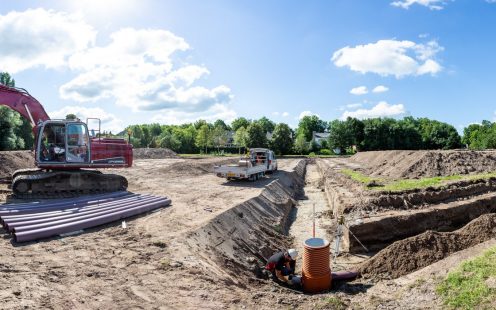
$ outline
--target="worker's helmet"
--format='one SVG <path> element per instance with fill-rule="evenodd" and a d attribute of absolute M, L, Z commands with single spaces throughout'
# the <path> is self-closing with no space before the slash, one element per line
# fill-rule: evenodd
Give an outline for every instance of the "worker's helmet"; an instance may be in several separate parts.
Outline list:
<path fill-rule="evenodd" d="M 290 256 L 292 260 L 295 260 L 297 258 L 298 254 L 297 250 L 293 249 L 289 249 L 288 251 L 288 255 Z"/>

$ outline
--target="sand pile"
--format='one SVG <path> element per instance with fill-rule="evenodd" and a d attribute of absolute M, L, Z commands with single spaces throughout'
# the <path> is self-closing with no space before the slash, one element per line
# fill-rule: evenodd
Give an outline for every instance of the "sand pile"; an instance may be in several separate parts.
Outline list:
<path fill-rule="evenodd" d="M 496 171 L 496 151 L 472 151 L 450 150 L 448 151 L 382 151 L 362 152 L 358 153 L 351 157 L 351 160 L 364 166 L 366 173 L 372 176 L 394 178 L 413 178 L 442 176 L 464 174 L 472 174 Z"/>
<path fill-rule="evenodd" d="M 186 175 L 200 175 L 204 174 L 213 173 L 215 165 L 224 165 L 236 163 L 239 161 L 239 158 L 227 157 L 229 158 L 208 158 L 196 159 L 192 161 L 184 162 L 179 162 L 169 166 L 160 169 L 160 171 L 165 173 L 175 171 L 180 171 Z"/>
<path fill-rule="evenodd" d="M 457 231 L 451 232 L 444 232 L 427 231 L 421 234 L 394 243 L 382 250 L 370 259 L 361 265 L 359 269 L 362 275 L 366 277 L 391 278 L 397 278 L 422 268 L 440 260 L 455 252 L 465 249 L 490 239 L 496 237 L 496 214 L 492 213 L 481 216 Z"/>
<path fill-rule="evenodd" d="M 136 148 L 134 149 L 133 150 L 133 158 L 136 159 L 155 159 L 174 158 L 178 158 L 177 154 L 173 151 L 169 149 L 165 148 Z"/>
<path fill-rule="evenodd" d="M 15 171 L 19 169 L 34 168 L 34 152 L 30 151 L 5 151 L 0 153 L 0 178 L 4 178 L 8 177 Z"/>

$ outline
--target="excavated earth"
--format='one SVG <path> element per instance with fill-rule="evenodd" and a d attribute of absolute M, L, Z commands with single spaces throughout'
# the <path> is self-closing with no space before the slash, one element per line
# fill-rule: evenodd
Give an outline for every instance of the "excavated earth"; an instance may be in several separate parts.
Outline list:
<path fill-rule="evenodd" d="M 367 300 L 371 308 L 443 308 L 442 304 L 435 296 L 435 281 L 430 281 L 430 286 L 421 285 L 426 291 L 411 290 L 410 294 L 404 292 L 406 287 L 397 283 L 409 282 L 409 288 L 417 285 L 411 281 L 402 280 L 414 272 L 429 268 L 432 275 L 436 267 L 442 275 L 457 265 L 444 266 L 437 263 L 463 252 L 479 254 L 483 251 L 478 246 L 487 242 L 493 247 L 496 236 L 496 178 L 472 179 L 447 183 L 442 186 L 396 192 L 382 191 L 377 187 L 369 188 L 342 173 L 343 169 L 354 170 L 371 177 L 387 180 L 454 175 L 469 175 L 496 171 L 496 152 L 448 151 L 386 151 L 359 153 L 349 158 L 324 159 L 317 162 L 323 174 L 326 193 L 330 207 L 330 217 L 343 218 L 346 226 L 342 249 L 346 253 L 337 259 L 344 265 L 358 269 L 363 277 L 352 284 L 360 287 L 360 297 L 351 300 L 349 304 L 356 308 L 362 300 Z M 420 294 L 429 295 L 428 304 L 408 304 L 407 300 L 425 300 Z M 369 294 L 362 291 L 378 284 L 381 289 L 371 289 Z M 354 286 L 343 285 L 338 289 L 346 291 Z M 402 289 L 388 292 L 387 285 Z M 381 298 L 373 298 L 372 294 L 379 294 Z M 466 254 L 464 259 L 472 256 Z M 361 253 L 352 255 L 347 253 Z"/>
<path fill-rule="evenodd" d="M 169 149 L 165 148 L 136 148 L 134 149 L 133 150 L 133 158 L 136 159 L 157 159 L 174 158 L 178 158 L 179 156 L 173 151 Z"/>
<path fill-rule="evenodd" d="M 375 177 L 380 176 L 397 179 L 398 178 L 412 178 L 442 176 L 464 174 L 471 174 L 480 173 L 488 171 L 496 171 L 496 151 L 473 151 L 463 150 L 455 151 L 451 150 L 441 151 L 382 151 L 360 152 L 351 157 L 350 161 L 358 164 L 364 166 L 364 170 L 371 176 Z"/>
<path fill-rule="evenodd" d="M 53 309 L 127 309 L 131 308 L 162 309 L 274 308 L 286 308 L 291 304 L 300 304 L 302 308 L 311 308 L 321 301 L 322 297 L 306 295 L 274 284 L 263 271 L 265 259 L 276 251 L 292 245 L 292 238 L 287 235 L 291 213 L 303 188 L 306 161 L 301 159 L 280 159 L 279 171 L 256 182 L 228 181 L 217 177 L 212 173 L 214 165 L 235 161 L 235 158 L 214 158 L 192 159 L 169 158 L 164 159 L 137 159 L 133 167 L 128 169 L 108 169 L 109 173 L 120 173 L 128 179 L 130 192 L 169 196 L 172 200 L 172 206 L 151 213 L 127 219 L 125 226 L 120 222 L 89 229 L 79 234 L 19 244 L 12 241 L 4 230 L 0 231 L 4 236 L 0 242 L 0 309 L 48 308 Z M 2 191 L 8 191 L 6 185 L 0 185 Z"/>
<path fill-rule="evenodd" d="M 467 173 L 495 171 L 490 160 L 495 152 L 418 152 L 359 153 L 353 157 L 309 160 L 301 159 L 279 159 L 279 171 L 256 182 L 227 181 L 212 174 L 214 165 L 235 162 L 237 158 L 210 158 L 186 159 L 165 155 L 159 159 L 136 159 L 132 168 L 106 170 L 111 173 L 123 174 L 128 180 L 130 192 L 169 196 L 173 200 L 170 207 L 126 220 L 126 226 L 119 222 L 87 230 L 80 234 L 20 244 L 11 242 L 5 231 L 0 231 L 5 236 L 0 241 L 0 309 L 48 308 L 55 309 L 119 308 L 162 309 L 339 309 L 348 308 L 368 309 L 443 308 L 434 291 L 435 283 L 441 279 L 430 275 L 444 275 L 461 261 L 479 254 L 496 243 L 495 180 L 453 182 L 445 187 L 399 192 L 368 190 L 340 172 L 344 167 L 392 179 L 407 172 L 408 177 L 431 175 L 438 173 L 459 173 L 454 163 L 451 168 L 443 168 L 425 163 L 430 156 L 460 160 L 462 154 L 469 154 L 464 163 L 471 162 Z M 264 262 L 273 252 L 290 246 L 302 251 L 301 241 L 309 234 L 310 207 L 317 202 L 317 232 L 334 243 L 337 220 L 342 216 L 347 226 L 339 255 L 332 265 L 334 269 L 358 269 L 364 276 L 350 283 L 334 281 L 332 291 L 311 295 L 274 283 L 263 270 Z M 21 157 L 0 153 L 1 165 L 14 170 L 23 167 Z M 0 184 L 0 203 L 8 192 L 6 184 Z M 348 232 L 353 232 L 370 251 L 366 252 Z M 383 164 L 385 158 L 391 157 L 391 163 Z"/>

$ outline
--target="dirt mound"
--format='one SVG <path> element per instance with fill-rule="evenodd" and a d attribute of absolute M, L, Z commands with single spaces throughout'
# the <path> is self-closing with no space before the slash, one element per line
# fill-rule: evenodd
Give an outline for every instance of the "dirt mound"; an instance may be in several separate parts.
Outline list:
<path fill-rule="evenodd" d="M 19 169 L 32 168 L 34 167 L 34 153 L 31 151 L 6 151 L 4 152 L 0 152 L 0 178 L 4 178 L 8 177 L 15 171 Z"/>
<path fill-rule="evenodd" d="M 133 158 L 136 159 L 155 159 L 174 158 L 178 158 L 177 154 L 173 151 L 169 149 L 165 148 L 136 148 L 134 149 L 133 150 Z"/>
<path fill-rule="evenodd" d="M 193 161 L 181 162 L 166 167 L 161 169 L 160 171 L 165 173 L 175 171 L 180 171 L 184 174 L 191 175 L 200 175 L 204 174 L 213 173 L 215 165 L 222 165 L 235 163 L 240 159 L 231 157 L 229 158 L 211 158 L 197 159 Z"/>
<path fill-rule="evenodd" d="M 202 227 L 188 236 L 188 240 L 191 246 L 200 248 L 194 252 L 201 253 L 204 260 L 212 262 L 212 272 L 216 272 L 219 277 L 225 279 L 227 274 L 229 280 L 242 287 L 245 285 L 243 279 L 255 277 L 263 277 L 263 269 L 267 260 L 275 251 L 287 248 L 292 240 L 286 236 L 289 223 L 289 215 L 291 210 L 296 203 L 294 199 L 302 188 L 306 162 L 302 160 L 290 174 L 287 183 L 276 180 L 266 186 L 260 195 L 238 205 L 218 215 Z"/>
<path fill-rule="evenodd" d="M 496 151 L 469 151 L 451 150 L 449 151 L 382 151 L 360 152 L 351 157 L 351 160 L 362 165 L 365 169 L 366 173 L 372 176 L 392 178 L 394 179 L 403 178 L 413 178 L 443 176 L 463 174 L 472 174 L 496 171 Z"/>
<path fill-rule="evenodd" d="M 475 245 L 490 239 L 496 237 L 496 213 L 481 216 L 457 231 L 442 233 L 443 232 L 427 231 L 419 235 L 395 242 L 380 252 L 360 266 L 360 273 L 366 277 L 391 278 L 397 278 L 429 265 L 446 257 L 453 253 Z"/>

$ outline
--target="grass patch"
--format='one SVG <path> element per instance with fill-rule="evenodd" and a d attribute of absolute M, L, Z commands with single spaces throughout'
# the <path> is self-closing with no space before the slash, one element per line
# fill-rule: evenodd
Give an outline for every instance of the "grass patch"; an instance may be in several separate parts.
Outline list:
<path fill-rule="evenodd" d="M 413 179 L 397 180 L 387 184 L 380 190 L 393 191 L 400 191 L 421 188 L 433 187 L 437 187 L 449 181 L 463 180 L 463 177 L 459 175 L 453 175 L 455 176 L 437 177 L 433 177 L 417 179 Z"/>
<path fill-rule="evenodd" d="M 436 287 L 436 293 L 440 295 L 446 305 L 451 308 L 472 309 L 475 307 L 488 308 L 495 305 L 490 305 L 496 298 L 496 289 L 493 284 L 490 288 L 486 281 L 491 278 L 492 280 L 496 279 L 496 247 L 493 247 L 477 258 L 463 262 L 455 271 L 449 273 L 447 277 Z"/>
<path fill-rule="evenodd" d="M 322 304 L 321 304 L 315 308 L 317 309 L 332 309 L 343 310 L 348 308 L 347 304 L 337 297 L 332 296 L 324 299 L 323 300 Z"/>
<path fill-rule="evenodd" d="M 370 189 L 374 189 L 384 191 L 401 191 L 415 189 L 420 189 L 430 187 L 439 187 L 451 181 L 472 180 L 476 180 L 487 179 L 496 177 L 496 172 L 476 174 L 474 175 L 458 175 L 434 177 L 430 177 L 418 179 L 408 179 L 388 181 L 382 179 L 374 178 L 365 175 L 360 172 L 349 169 L 344 169 L 340 171 L 354 180 L 366 185 Z M 370 184 L 379 184 L 375 186 L 370 186 Z"/>
<path fill-rule="evenodd" d="M 356 171 L 349 169 L 344 169 L 340 171 L 342 172 L 342 173 L 349 176 L 350 177 L 354 180 L 367 185 L 368 184 L 375 182 L 381 182 L 382 180 L 377 178 L 373 178 L 365 175 L 357 171 Z"/>

